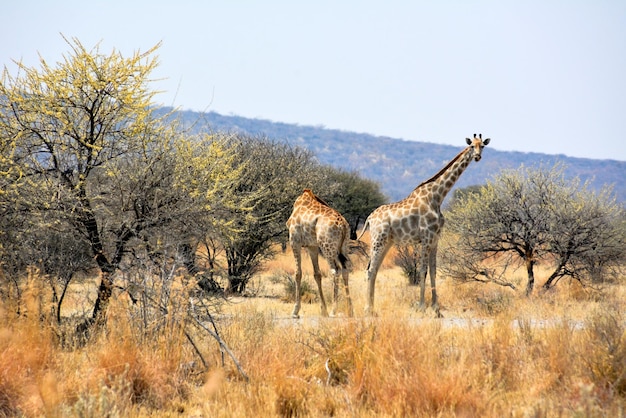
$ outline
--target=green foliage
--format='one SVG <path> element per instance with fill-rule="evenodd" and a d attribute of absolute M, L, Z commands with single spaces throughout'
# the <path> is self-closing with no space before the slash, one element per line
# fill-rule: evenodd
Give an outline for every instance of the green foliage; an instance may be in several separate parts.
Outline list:
<path fill-rule="evenodd" d="M 238 149 L 229 142 L 233 139 L 227 135 L 217 135 L 204 135 L 200 137 L 181 138 L 176 141 L 174 150 L 176 161 L 176 165 L 172 186 L 192 202 L 196 217 L 194 221 L 203 223 L 198 229 L 204 230 L 223 231 L 236 228 L 233 221 L 226 216 L 233 212 L 249 213 L 252 209 L 259 196 L 255 194 L 240 194 L 240 187 L 246 168 L 246 164 L 242 164 L 237 155 Z"/>

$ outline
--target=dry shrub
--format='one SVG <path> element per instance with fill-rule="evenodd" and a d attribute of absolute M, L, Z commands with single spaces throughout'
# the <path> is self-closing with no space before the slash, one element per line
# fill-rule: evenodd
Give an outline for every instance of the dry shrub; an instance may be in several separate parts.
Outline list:
<path fill-rule="evenodd" d="M 17 316 L 14 312 L 0 307 L 0 344 L 0 416 L 22 415 L 38 415 L 53 411 L 59 402 L 58 389 L 50 369 L 53 364 L 56 334 L 46 319 L 46 311 L 42 296 L 41 283 L 43 279 L 31 269 L 22 297 L 21 315 Z"/>
<path fill-rule="evenodd" d="M 68 417 L 74 416 L 79 417 L 120 417 L 128 414 L 130 408 L 126 399 L 120 399 L 119 394 L 112 390 L 108 387 L 103 385 L 91 391 L 83 391 L 77 399 L 72 399 L 71 403 L 66 403 L 61 410 L 59 416 Z"/>
<path fill-rule="evenodd" d="M 274 415 L 290 417 L 303 416 L 332 416 L 340 407 L 334 398 L 329 396 L 324 365 L 327 358 L 313 350 L 323 351 L 321 344 L 326 344 L 326 338 L 339 341 L 340 337 L 332 337 L 333 332 L 348 334 L 340 329 L 347 325 L 342 322 L 336 322 L 336 327 L 332 327 L 333 320 L 323 319 L 313 325 L 301 325 L 295 320 L 280 321 L 278 326 L 268 315 L 252 310 L 239 314 L 222 327 L 222 336 L 238 354 L 241 363 L 251 379 L 249 383 L 243 385 L 235 379 L 235 375 L 226 371 L 227 389 L 216 391 L 210 403 L 213 407 L 204 410 L 210 410 L 212 416 L 222 416 L 215 411 L 221 406 L 238 404 L 236 414 L 232 408 L 229 413 L 223 416 L 239 415 L 244 416 L 256 415 L 261 416 Z M 318 326 L 326 330 L 323 337 L 318 330 Z M 342 344 L 338 349 L 348 351 Z M 319 342 L 320 337 L 325 343 Z"/>
<path fill-rule="evenodd" d="M 90 376 L 92 394 L 102 396 L 98 388 L 103 385 L 112 391 L 121 402 L 120 406 L 125 407 L 123 400 L 127 399 L 133 404 L 145 405 L 151 408 L 163 408 L 187 393 L 181 366 L 185 361 L 185 344 L 182 331 L 183 324 L 165 316 L 161 325 L 151 334 L 142 333 L 122 305 L 113 301 L 110 305 L 108 311 L 106 329 L 94 342 L 84 349 L 94 353 L 94 372 Z"/>
<path fill-rule="evenodd" d="M 394 263 L 401 268 L 403 273 L 407 278 L 410 285 L 419 285 L 420 283 L 419 273 L 421 268 L 419 247 L 409 245 L 405 246 L 401 246 L 397 248 L 397 253 L 394 258 Z"/>
<path fill-rule="evenodd" d="M 295 280 L 290 275 L 284 274 L 282 279 L 278 279 L 283 283 L 283 287 L 284 293 L 282 297 L 281 296 L 281 301 L 287 303 L 295 303 Z M 301 292 L 301 302 L 310 304 L 316 302 L 318 299 L 317 290 L 312 286 L 310 281 L 303 277 L 300 288 Z"/>
<path fill-rule="evenodd" d="M 326 385 L 342 385 L 348 383 L 349 377 L 354 371 L 358 360 L 363 355 L 361 351 L 368 348 L 368 343 L 371 339 L 376 328 L 366 321 L 358 321 L 338 322 L 330 320 L 321 322 L 317 328 L 309 330 L 298 337 L 298 342 L 305 348 L 307 357 L 305 378 Z"/>
<path fill-rule="evenodd" d="M 197 329 L 191 334 L 208 365 L 207 374 L 188 376 L 185 366 L 199 360 L 184 336 L 181 319 L 187 310 L 186 287 L 172 289 L 181 294 L 170 298 L 167 315 L 155 309 L 145 322 L 123 298 L 112 298 L 107 315 L 107 326 L 84 346 L 62 348 L 46 318 L 46 301 L 36 283 L 26 286 L 19 317 L 16 310 L 0 304 L 0 415 L 49 416 L 143 416 L 166 415 L 227 417 L 236 416 L 446 416 L 623 416 L 626 406 L 624 375 L 626 357 L 625 286 L 605 292 L 603 299 L 585 298 L 574 285 L 562 283 L 546 296 L 538 294 L 530 298 L 516 298 L 512 290 L 474 284 L 456 286 L 449 280 L 441 280 L 446 320 L 477 313 L 490 317 L 478 326 L 430 319 L 409 309 L 415 293 L 395 271 L 384 271 L 377 287 L 377 307 L 381 316 L 352 319 L 310 317 L 293 321 L 275 313 L 291 310 L 274 298 L 246 298 L 243 302 L 226 306 L 232 310 L 216 317 L 220 334 L 250 378 L 247 382 L 213 339 Z M 357 302 L 364 300 L 366 284 L 363 273 L 350 283 Z M 571 317 L 587 321 L 570 321 Z"/>
<path fill-rule="evenodd" d="M 567 282 L 560 285 L 563 287 L 563 292 L 568 300 L 580 302 L 581 301 L 598 301 L 598 296 L 602 293 L 593 287 L 585 286 L 580 282 L 572 279 L 567 281 Z"/>
<path fill-rule="evenodd" d="M 98 380 L 111 389 L 119 393 L 120 398 L 129 398 L 132 403 L 149 403 L 157 407 L 161 407 L 163 385 L 166 383 L 161 372 L 156 364 L 152 364 L 146 357 L 144 353 L 140 351 L 136 345 L 131 342 L 114 341 L 101 348 L 98 354 Z"/>
<path fill-rule="evenodd" d="M 429 323 L 414 325 L 399 321 L 382 321 L 371 331 L 371 337 L 363 340 L 365 346 L 358 351 L 354 371 L 350 376 L 354 396 L 364 408 L 385 415 L 401 416 L 436 415 L 455 413 L 473 415 L 480 415 L 481 407 L 485 402 L 481 389 L 482 382 L 476 381 L 474 374 L 476 369 L 468 359 L 466 353 L 455 350 L 454 338 L 435 323 Z"/>
<path fill-rule="evenodd" d="M 46 332 L 36 333 L 24 328 L 18 331 L 14 329 L 2 328 L 0 332 L 0 416 L 31 415 L 38 415 L 55 410 L 60 400 L 58 393 L 57 378 L 48 370 L 51 365 L 50 334 Z M 16 325 L 21 325 L 23 321 L 17 321 Z"/>
<path fill-rule="evenodd" d="M 493 325 L 485 327 L 478 332 L 478 341 L 477 345 L 482 371 L 492 387 L 501 390 L 507 390 L 518 386 L 520 377 L 520 368 L 530 359 L 520 353 L 523 347 L 520 342 L 524 340 L 528 341 L 528 331 L 523 331 L 520 339 L 511 327 L 508 319 L 498 319 Z"/>
<path fill-rule="evenodd" d="M 491 289 L 489 290 L 483 290 L 480 295 L 475 296 L 477 311 L 483 315 L 492 316 L 506 312 L 510 309 L 512 302 L 512 298 L 510 294 L 503 289 Z"/>
<path fill-rule="evenodd" d="M 287 418 L 300 417 L 308 415 L 307 407 L 308 390 L 306 382 L 295 379 L 289 380 L 285 379 L 277 382 L 275 389 L 277 395 L 275 403 L 275 410 L 278 416 Z"/>
<path fill-rule="evenodd" d="M 532 357 L 542 359 L 545 364 L 544 368 L 543 379 L 537 379 L 545 382 L 540 392 L 544 392 L 548 390 L 559 390 L 562 385 L 567 385 L 571 384 L 572 368 L 572 362 L 575 357 L 575 350 L 578 338 L 574 324 L 567 320 L 563 319 L 557 323 L 542 328 L 540 340 L 532 345 Z"/>
<path fill-rule="evenodd" d="M 580 357 L 592 382 L 599 387 L 620 396 L 626 396 L 626 318 L 623 312 L 617 310 L 609 305 L 605 305 L 603 309 L 599 309 L 592 313 L 585 324 L 584 333 L 584 351 L 580 352 Z"/>
<path fill-rule="evenodd" d="M 20 361 L 22 356 L 16 348 L 14 332 L 8 328 L 2 328 L 0 331 L 0 416 L 11 416 L 18 415 L 19 407 L 22 395 L 22 390 L 24 386 L 24 377 L 20 371 L 23 366 Z"/>
<path fill-rule="evenodd" d="M 251 353 L 255 353 L 259 348 L 265 346 L 265 340 L 271 333 L 275 326 L 270 316 L 259 311 L 250 305 L 247 304 L 242 306 L 240 311 L 233 315 L 233 319 L 221 324 L 220 331 L 224 339 L 231 342 L 231 348 L 245 355 Z"/>

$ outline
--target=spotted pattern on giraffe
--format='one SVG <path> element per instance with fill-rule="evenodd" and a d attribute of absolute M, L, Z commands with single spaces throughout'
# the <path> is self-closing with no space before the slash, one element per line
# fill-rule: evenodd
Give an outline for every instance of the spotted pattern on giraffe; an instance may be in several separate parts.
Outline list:
<path fill-rule="evenodd" d="M 378 271 L 391 245 L 420 245 L 420 296 L 419 309 L 425 310 L 425 280 L 429 272 L 432 296 L 432 307 L 438 316 L 441 316 L 436 291 L 436 265 L 438 241 L 445 222 L 441 210 L 441 205 L 445 197 L 472 160 L 479 161 L 482 157 L 482 149 L 490 142 L 490 138 L 482 139 L 482 133 L 466 139 L 468 146 L 436 174 L 416 187 L 407 198 L 397 202 L 381 206 L 372 212 L 366 220 L 361 236 L 369 229 L 371 245 L 370 250 L 370 260 L 367 270 L 368 288 L 367 313 L 373 313 L 375 284 Z"/>
<path fill-rule="evenodd" d="M 353 311 L 348 282 L 351 265 L 348 255 L 348 249 L 350 228 L 348 223 L 342 215 L 317 196 L 309 189 L 305 189 L 294 203 L 293 210 L 287 222 L 287 227 L 289 231 L 289 240 L 296 264 L 295 285 L 296 299 L 292 316 L 298 318 L 301 305 L 301 287 L 302 271 L 301 249 L 306 249 L 312 262 L 314 273 L 314 278 L 318 288 L 322 316 L 329 316 L 322 288 L 322 276 L 319 266 L 318 257 L 320 253 L 328 262 L 333 282 L 333 308 L 330 315 L 336 315 L 338 307 L 338 279 L 341 275 L 348 305 L 348 315 L 353 316 Z"/>

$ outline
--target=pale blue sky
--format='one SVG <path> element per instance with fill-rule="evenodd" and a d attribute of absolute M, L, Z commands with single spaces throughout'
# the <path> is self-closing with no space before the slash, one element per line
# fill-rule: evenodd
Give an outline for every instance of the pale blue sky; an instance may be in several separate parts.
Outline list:
<path fill-rule="evenodd" d="M 167 78 L 155 84 L 153 88 L 166 91 L 156 99 L 165 105 L 293 123 L 462 146 L 465 137 L 480 132 L 492 138 L 491 148 L 626 161 L 626 0 L 435 1 L 287 1 L 187 1 L 183 0 L 117 1 L 43 1 L 24 0 L 7 2 L 2 9 L 0 64 L 15 73 L 14 59 L 38 66 L 37 52 L 52 64 L 70 49 L 59 34 L 78 38 L 88 49 L 101 40 L 100 52 L 108 52 L 115 48 L 127 54 L 164 42 L 158 52 L 160 64 L 154 76 Z"/>

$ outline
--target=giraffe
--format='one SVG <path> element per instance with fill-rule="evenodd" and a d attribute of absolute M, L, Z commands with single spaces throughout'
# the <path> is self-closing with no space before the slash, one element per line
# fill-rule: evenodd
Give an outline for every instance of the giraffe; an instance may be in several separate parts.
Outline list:
<path fill-rule="evenodd" d="M 425 284 L 427 272 L 430 271 L 430 280 L 432 295 L 432 306 L 437 316 L 441 316 L 437 299 L 435 282 L 436 276 L 436 261 L 438 240 L 444 224 L 444 218 L 439 209 L 446 195 L 472 160 L 479 161 L 484 147 L 490 142 L 490 138 L 482 139 L 482 133 L 472 139 L 466 138 L 468 146 L 436 174 L 416 187 L 408 197 L 401 201 L 381 206 L 372 212 L 366 220 L 361 236 L 369 227 L 371 239 L 371 248 L 370 261 L 367 269 L 368 289 L 368 299 L 366 305 L 366 313 L 373 314 L 375 282 L 378 270 L 386 254 L 393 244 L 405 245 L 410 244 L 421 244 L 420 293 L 419 310 L 425 310 Z"/>
<path fill-rule="evenodd" d="M 305 189 L 302 194 L 295 201 L 292 213 L 287 222 L 289 233 L 289 241 L 292 248 L 296 264 L 296 272 L 295 281 L 296 300 L 292 316 L 297 319 L 301 305 L 301 280 L 302 276 L 301 259 L 301 247 L 307 248 L 314 270 L 314 278 L 318 288 L 321 305 L 321 316 L 329 316 L 323 294 L 318 257 L 320 252 L 328 263 L 333 277 L 334 297 L 334 305 L 331 315 L 336 312 L 338 301 L 338 276 L 341 271 L 347 299 L 349 315 L 353 317 L 353 308 L 349 292 L 348 281 L 350 262 L 348 255 L 348 248 L 350 228 L 348 223 L 343 216 L 318 197 L 309 189 Z"/>

